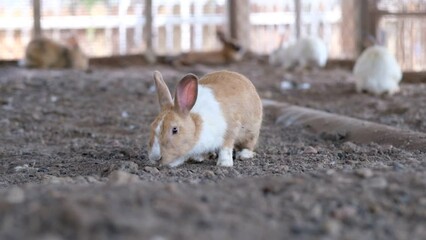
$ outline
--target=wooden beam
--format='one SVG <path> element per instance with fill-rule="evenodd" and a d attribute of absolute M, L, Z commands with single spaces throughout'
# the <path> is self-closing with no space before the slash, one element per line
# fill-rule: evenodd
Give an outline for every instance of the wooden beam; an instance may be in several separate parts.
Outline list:
<path fill-rule="evenodd" d="M 144 33 L 146 44 L 147 49 L 153 49 L 153 35 L 152 37 L 153 31 L 153 23 L 152 4 L 152 0 L 145 0 L 145 10 L 144 8 L 145 16 L 145 20 L 146 18 L 144 29 Z"/>
<path fill-rule="evenodd" d="M 146 46 L 145 54 L 145 58 L 148 62 L 149 63 L 155 63 L 156 61 L 156 55 L 153 42 L 153 37 L 154 39 L 153 32 L 153 0 L 145 0 L 145 7 L 144 11 L 145 19 L 144 32 L 144 39 Z"/>
<path fill-rule="evenodd" d="M 250 7 L 249 0 L 229 0 L 227 5 L 228 9 L 227 13 L 228 15 L 228 26 L 229 34 L 231 38 L 236 40 L 244 47 L 248 47 L 250 42 Z"/>
<path fill-rule="evenodd" d="M 300 39 L 301 35 L 302 17 L 301 18 L 302 13 L 301 8 L 302 10 L 302 0 L 294 0 L 295 10 L 295 25 L 296 39 Z"/>
<path fill-rule="evenodd" d="M 345 54 L 345 58 L 355 59 L 361 52 L 360 46 L 363 39 L 363 33 L 361 13 L 361 7 L 358 0 L 346 0 L 341 2 L 341 13 L 343 17 L 342 20 L 341 26 L 345 26 L 341 28 L 342 50 Z"/>
<path fill-rule="evenodd" d="M 39 37 L 42 35 L 41 26 L 41 0 L 33 0 L 33 38 Z"/>
<path fill-rule="evenodd" d="M 232 38 L 236 38 L 237 36 L 237 21 L 236 17 L 237 11 L 236 1 L 230 0 L 228 0 L 228 7 L 227 11 L 228 15 L 228 30 L 231 37 Z"/>
<path fill-rule="evenodd" d="M 381 41 L 383 39 L 378 39 L 378 30 L 377 32 L 379 22 L 381 17 L 378 13 L 378 1 L 374 0 L 367 0 L 368 8 L 367 12 L 365 13 L 367 14 L 366 19 L 368 20 L 367 33 L 370 35 L 374 36 L 377 40 Z"/>
<path fill-rule="evenodd" d="M 403 130 L 398 128 L 345 116 L 293 105 L 266 100 L 262 100 L 265 108 L 272 108 L 273 114 L 276 118 L 276 123 L 288 127 L 297 126 L 301 126 L 317 135 L 329 137 L 339 141 L 351 141 L 360 144 L 367 144 L 373 142 L 380 144 L 392 145 L 402 149 L 426 152 L 426 134 L 409 130 Z"/>
<path fill-rule="evenodd" d="M 402 82 L 405 83 L 411 83 L 413 84 L 422 83 L 426 84 L 426 72 L 414 72 L 410 71 L 412 72 L 403 72 L 403 77 Z"/>
<path fill-rule="evenodd" d="M 372 35 L 369 31 L 369 22 L 370 20 L 368 16 L 369 15 L 368 0 L 353 0 L 355 1 L 359 1 L 359 5 L 355 14 L 357 15 L 358 21 L 356 21 L 357 34 L 356 38 L 357 38 L 356 46 L 358 55 L 360 55 L 365 48 L 363 43 L 365 38 L 369 35 Z"/>
<path fill-rule="evenodd" d="M 376 13 L 377 15 L 382 16 L 387 16 L 404 17 L 426 17 L 426 12 L 391 12 L 378 10 Z"/>

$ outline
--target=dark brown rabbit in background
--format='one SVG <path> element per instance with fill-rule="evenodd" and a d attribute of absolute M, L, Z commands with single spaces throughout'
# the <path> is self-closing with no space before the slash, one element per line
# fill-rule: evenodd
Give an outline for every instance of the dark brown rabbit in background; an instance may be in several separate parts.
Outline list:
<path fill-rule="evenodd" d="M 233 62 L 237 62 L 241 60 L 243 56 L 244 52 L 242 47 L 234 40 L 227 38 L 222 30 L 217 30 L 216 35 L 223 47 L 220 50 L 203 52 L 193 52 L 185 53 L 181 55 L 176 59 L 173 62 L 174 65 L 192 65 L 197 64 L 216 65 L 225 64 Z"/>
<path fill-rule="evenodd" d="M 83 70 L 87 70 L 89 66 L 89 62 L 87 56 L 84 54 L 79 45 L 78 40 L 75 36 L 70 36 L 67 40 L 65 44 L 59 43 L 55 41 L 45 37 L 37 37 L 31 40 L 27 46 L 25 53 L 25 57 L 19 63 L 20 66 L 31 68 L 40 68 L 44 69 L 55 68 L 71 68 Z"/>

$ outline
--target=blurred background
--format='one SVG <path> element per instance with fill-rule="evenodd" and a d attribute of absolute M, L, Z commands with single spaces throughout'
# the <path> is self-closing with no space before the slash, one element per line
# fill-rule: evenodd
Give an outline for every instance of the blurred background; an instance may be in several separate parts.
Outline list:
<path fill-rule="evenodd" d="M 370 34 L 375 35 L 379 42 L 389 48 L 396 56 L 403 69 L 417 71 L 426 70 L 426 0 L 243 0 L 239 1 L 225 0 L 0 0 L 0 60 L 12 60 L 22 58 L 26 44 L 31 40 L 34 21 L 40 20 L 43 35 L 59 40 L 72 33 L 78 35 L 82 47 L 90 57 L 104 57 L 116 55 L 141 54 L 151 47 L 158 55 L 172 55 L 189 51 L 205 51 L 221 48 L 215 34 L 217 27 L 224 28 L 243 43 L 253 53 L 268 54 L 280 45 L 281 40 L 285 43 L 301 36 L 316 35 L 324 39 L 328 47 L 330 58 L 351 60 L 356 58 L 362 48 L 362 39 Z M 34 4 L 39 4 L 40 19 L 34 14 Z M 147 19 L 146 14 L 151 9 L 152 19 Z M 146 24 L 152 26 L 146 31 Z M 147 38 L 153 42 L 147 45 Z"/>

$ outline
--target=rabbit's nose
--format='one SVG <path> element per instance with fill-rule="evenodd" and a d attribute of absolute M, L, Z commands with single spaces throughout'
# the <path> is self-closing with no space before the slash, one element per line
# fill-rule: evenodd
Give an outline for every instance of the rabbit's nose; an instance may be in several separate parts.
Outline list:
<path fill-rule="evenodd" d="M 149 164 L 152 164 L 160 166 L 162 165 L 160 161 L 161 161 L 161 157 L 158 159 L 153 159 L 149 158 Z"/>

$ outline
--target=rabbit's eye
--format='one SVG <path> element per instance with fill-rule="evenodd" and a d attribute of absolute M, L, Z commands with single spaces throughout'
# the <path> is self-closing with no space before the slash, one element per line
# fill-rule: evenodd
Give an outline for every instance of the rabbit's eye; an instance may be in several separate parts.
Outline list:
<path fill-rule="evenodd" d="M 178 133 L 178 128 L 177 127 L 173 127 L 172 130 L 172 134 L 174 135 Z"/>

